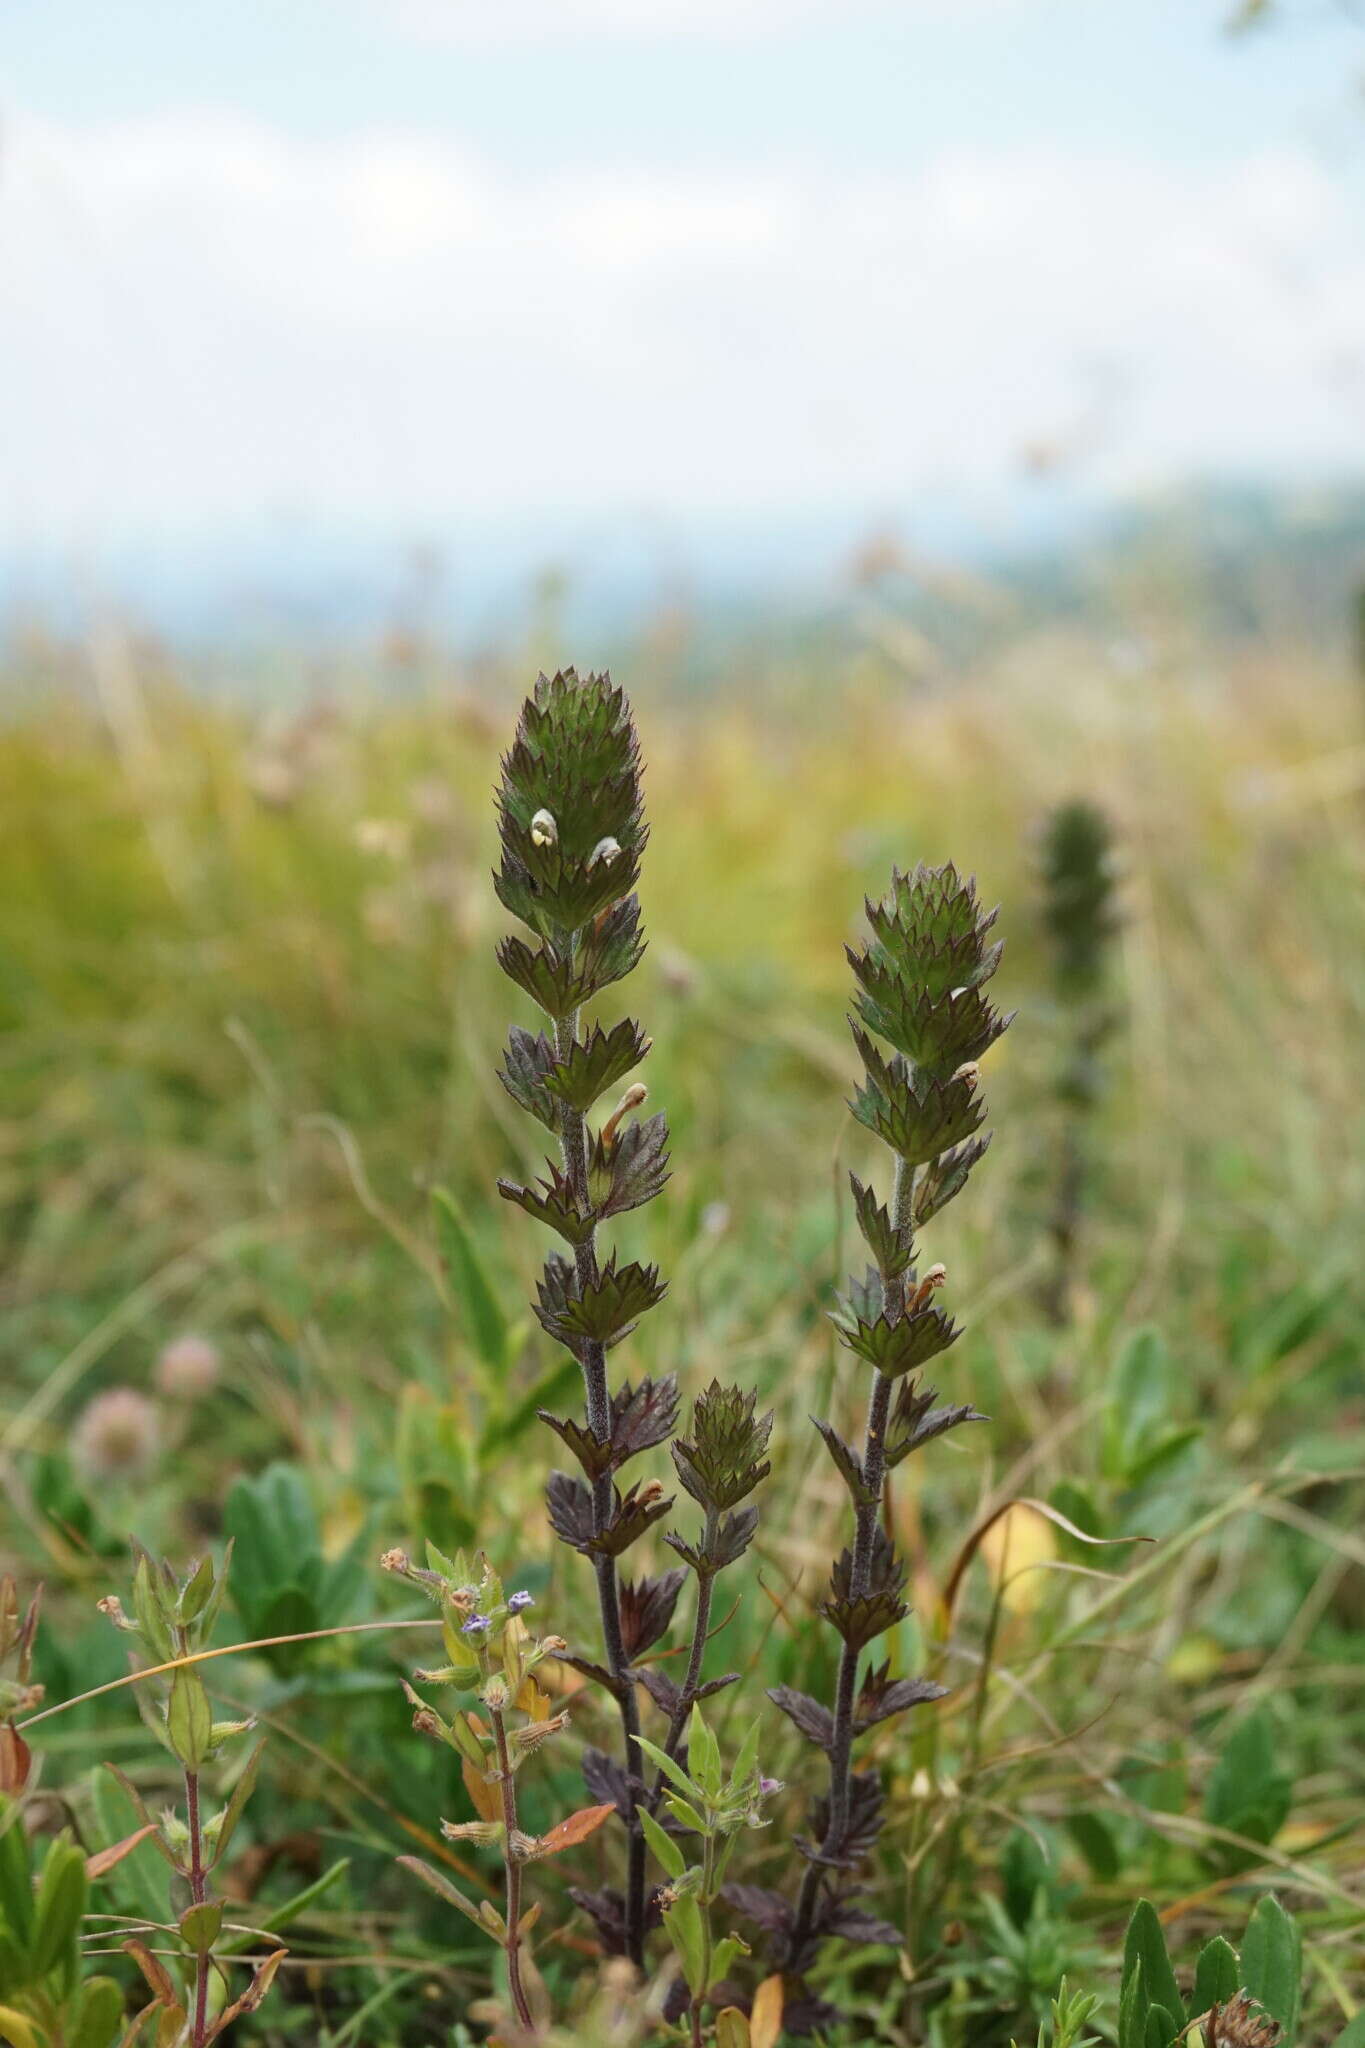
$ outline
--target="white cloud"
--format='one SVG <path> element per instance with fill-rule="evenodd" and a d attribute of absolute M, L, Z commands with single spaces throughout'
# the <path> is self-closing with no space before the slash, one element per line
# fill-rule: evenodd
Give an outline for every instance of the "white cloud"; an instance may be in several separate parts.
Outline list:
<path fill-rule="evenodd" d="M 340 141 L 301 141 L 232 117 L 187 115 L 83 130 L 16 122 L 0 193 L 0 537 L 87 538 L 254 517 L 274 503 L 425 528 L 452 509 L 648 503 L 679 508 L 898 501 L 941 482 L 988 488 L 1037 440 L 1073 435 L 1095 478 L 1115 480 L 1208 464 L 1330 460 L 1359 435 L 1344 374 L 1365 335 L 1365 227 L 1348 194 L 1293 148 L 1196 173 L 1098 153 L 956 151 L 901 175 L 782 171 L 516 174 L 438 140 L 380 131 Z"/>

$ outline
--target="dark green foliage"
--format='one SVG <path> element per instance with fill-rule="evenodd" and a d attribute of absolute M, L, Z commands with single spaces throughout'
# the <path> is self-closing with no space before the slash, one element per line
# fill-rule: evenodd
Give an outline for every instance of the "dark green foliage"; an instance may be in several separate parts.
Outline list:
<path fill-rule="evenodd" d="M 858 1225 L 880 1273 L 886 1278 L 896 1278 L 914 1263 L 915 1247 L 911 1228 L 894 1222 L 886 1205 L 878 1202 L 874 1190 L 860 1181 L 851 1171 L 849 1177 L 853 1194 Z"/>
<path fill-rule="evenodd" d="M 1060 805 L 1048 816 L 1042 836 L 1040 865 L 1043 891 L 1043 919 L 1051 946 L 1058 991 L 1072 999 L 1093 995 L 1103 981 L 1108 945 L 1117 930 L 1116 875 L 1112 830 L 1106 815 L 1096 806 L 1078 798 Z"/>
<path fill-rule="evenodd" d="M 1171 2048 L 1196 2024 L 1204 2040 L 1221 2048 L 1296 2048 L 1302 1968 L 1301 1940 L 1297 1926 L 1271 1894 L 1258 1900 L 1243 1936 L 1240 1953 L 1221 1935 L 1206 1943 L 1198 1957 L 1189 1998 L 1182 1997 L 1159 1917 L 1148 1900 L 1141 1900 L 1132 1913 L 1125 1937 L 1117 2048 Z"/>
<path fill-rule="evenodd" d="M 910 1610 L 900 1597 L 906 1578 L 905 1568 L 883 1530 L 877 1526 L 871 1539 L 869 1559 L 859 1582 L 855 1584 L 854 1555 L 850 1549 L 842 1551 L 832 1567 L 830 1596 L 821 1604 L 821 1611 L 853 1650 L 861 1649 L 896 1623 Z"/>
<path fill-rule="evenodd" d="M 74 2048 L 109 2048 L 122 2037 L 124 2002 L 120 1988 L 109 1976 L 83 1976 L 80 1940 L 88 1893 L 84 1854 L 65 1831 L 48 1842 L 37 1871 L 37 1844 L 30 1842 L 19 1807 L 0 1794 L 0 2034 L 10 2040 L 5 2021 L 11 2013 L 31 2027 L 33 2040 L 51 2039 Z M 37 2028 L 42 2021 L 54 2028 L 51 2038 Z"/>
<path fill-rule="evenodd" d="M 1055 1090 L 1063 1112 L 1049 1231 L 1053 1249 L 1053 1269 L 1043 1293 L 1049 1319 L 1060 1325 L 1067 1318 L 1077 1277 L 1079 1245 L 1089 1172 L 1083 1120 L 1099 1101 L 1104 1083 L 1100 1052 L 1113 1027 L 1114 1013 L 1105 993 L 1108 957 L 1118 925 L 1115 858 L 1109 821 L 1101 810 L 1082 799 L 1060 804 L 1047 818 L 1041 837 L 1041 912 L 1063 1024 Z"/>
<path fill-rule="evenodd" d="M 694 1404 L 690 1437 L 675 1440 L 670 1450 L 684 1488 L 706 1509 L 721 1510 L 732 1508 L 754 1491 L 771 1469 L 763 1455 L 771 1432 L 772 1416 L 755 1416 L 755 1396 L 713 1382 Z"/>
<path fill-rule="evenodd" d="M 646 1056 L 652 1044 L 635 1021 L 625 1018 L 605 1032 L 596 1024 L 585 1040 L 575 1041 L 566 1060 L 557 1061 L 551 1051 L 544 1081 L 545 1089 L 552 1097 L 585 1114 L 605 1092 L 625 1078 Z"/>
<path fill-rule="evenodd" d="M 969 1065 L 940 1082 L 925 1067 L 914 1067 L 900 1054 L 886 1062 L 866 1033 L 853 1026 L 854 1039 L 865 1068 L 865 1080 L 850 1106 L 854 1115 L 910 1166 L 922 1165 L 971 1136 L 986 1116 L 985 1104 L 976 1097 L 976 1070 Z"/>
<path fill-rule="evenodd" d="M 558 1261 L 554 1273 L 542 1281 L 536 1314 L 546 1332 L 580 1355 L 590 1342 L 610 1347 L 629 1334 L 642 1314 L 662 1300 L 667 1290 L 656 1268 L 630 1263 L 617 1269 L 614 1252 L 597 1277 L 584 1284 L 566 1262 Z"/>
<path fill-rule="evenodd" d="M 883 1313 L 870 1322 L 845 1306 L 831 1317 L 846 1347 L 867 1361 L 887 1378 L 898 1378 L 924 1365 L 955 1342 L 961 1332 L 943 1312 L 929 1306 L 910 1315 L 902 1314 L 893 1322 Z"/>
<path fill-rule="evenodd" d="M 314 1631 L 354 1620 L 366 1574 L 367 1531 L 362 1530 L 340 1556 L 329 1560 L 305 1480 L 295 1467 L 277 1463 L 255 1479 L 239 1478 L 229 1491 L 224 1510 L 224 1530 L 234 1545 L 235 1565 L 229 1580 L 231 1597 L 249 1637 L 258 1638 Z M 281 1672 L 295 1672 L 308 1661 L 309 1646 L 281 1644 L 266 1653 Z"/>
<path fill-rule="evenodd" d="M 1253 1843 L 1270 1843 L 1289 1814 L 1293 1790 L 1292 1781 L 1279 1764 L 1277 1739 L 1268 1709 L 1261 1705 L 1235 1727 L 1222 1748 L 1205 1790 L 1204 1812 L 1210 1822 Z M 1256 1860 L 1255 1851 L 1232 1843 L 1214 1844 L 1212 1858 L 1222 1869 L 1240 1869 Z"/>
<path fill-rule="evenodd" d="M 874 1369 L 864 1449 L 857 1451 L 826 1417 L 813 1420 L 851 1498 L 855 1541 L 837 1557 L 820 1611 L 843 1641 L 835 1708 L 784 1685 L 769 1695 L 803 1735 L 829 1758 L 829 1793 L 814 1806 L 812 1834 L 796 1839 L 809 1867 L 791 1911 L 764 1920 L 776 1968 L 799 1975 L 810 1966 L 824 1937 L 869 1941 L 900 1938 L 827 1887 L 826 1872 L 855 1868 L 874 1843 L 881 1819 L 881 1785 L 876 1773 L 852 1770 L 854 1738 L 943 1691 L 932 1679 L 892 1677 L 889 1661 L 857 1678 L 860 1652 L 906 1617 L 905 1569 L 881 1523 L 887 1474 L 923 1444 L 980 1415 L 969 1403 L 935 1406 L 936 1394 L 914 1375 L 956 1341 L 959 1328 L 930 1299 L 946 1277 L 940 1265 L 919 1276 L 914 1233 L 958 1195 L 988 1145 L 976 1062 L 1008 1025 L 983 991 L 1001 959 L 1001 943 L 990 938 L 997 914 L 982 912 L 973 884 L 949 866 L 894 873 L 886 899 L 866 906 L 871 936 L 860 951 L 847 950 L 856 980 L 857 1021 L 849 1020 L 865 1076 L 849 1107 L 896 1159 L 893 1197 L 885 1204 L 856 1174 L 850 1176 L 858 1227 L 876 1263 L 852 1281 L 831 1316 L 843 1346 Z M 838 2015 L 796 2000 L 802 2031 L 830 2024 Z M 889 1041 L 895 1052 L 887 1058 L 868 1030 Z"/>
<path fill-rule="evenodd" d="M 598 1226 L 654 1200 L 668 1180 L 668 1130 L 662 1114 L 631 1121 L 647 1091 L 635 1083 L 595 1132 L 583 1120 L 601 1096 L 628 1076 L 649 1051 L 649 1039 L 633 1019 L 581 1029 L 580 1010 L 636 966 L 644 946 L 634 888 L 647 835 L 641 798 L 639 749 L 627 701 L 606 675 L 580 678 L 571 670 L 536 682 L 503 765 L 498 805 L 503 860 L 494 881 L 500 901 L 538 937 L 538 946 L 512 935 L 498 945 L 498 963 L 555 1023 L 553 1036 L 512 1028 L 500 1078 L 514 1101 L 559 1137 L 562 1157 L 534 1187 L 500 1180 L 499 1193 L 562 1237 L 574 1256 L 550 1255 L 538 1287 L 534 1311 L 543 1330 L 571 1353 L 581 1367 L 585 1404 L 582 1419 L 539 1412 L 580 1464 L 584 1477 L 555 1472 L 546 1491 L 554 1533 L 595 1565 L 606 1665 L 572 1654 L 570 1662 L 606 1687 L 621 1711 L 624 1754 L 619 1764 L 593 1750 L 588 1770 L 627 1825 L 630 1852 L 624 1893 L 581 1895 L 611 1945 L 642 1963 L 647 1920 L 646 1829 L 638 1811 L 639 1725 L 633 1660 L 658 1643 L 671 1622 L 685 1573 L 618 1580 L 616 1563 L 674 1504 L 655 1479 L 617 1488 L 612 1477 L 631 1458 L 668 1440 L 677 1415 L 677 1389 L 671 1378 L 611 1392 L 605 1356 L 668 1291 L 655 1267 L 598 1256 Z M 706 1510 L 705 1527 L 696 1543 L 673 1530 L 667 1539 L 698 1580 L 696 1624 L 684 1683 L 652 1674 L 670 1721 L 662 1756 L 673 1762 L 688 1714 L 707 1689 L 701 1680 L 712 1579 L 752 1541 L 757 1511 L 736 1508 L 763 1478 L 770 1418 L 756 1422 L 753 1398 L 713 1384 L 695 1405 L 691 1436 L 675 1446 L 675 1465 L 686 1489 Z"/>
<path fill-rule="evenodd" d="M 926 1443 L 964 1423 L 989 1419 L 968 1404 L 935 1406 L 936 1389 L 924 1387 L 917 1380 L 904 1380 L 899 1389 L 886 1435 L 885 1460 L 888 1469 L 893 1468 Z"/>

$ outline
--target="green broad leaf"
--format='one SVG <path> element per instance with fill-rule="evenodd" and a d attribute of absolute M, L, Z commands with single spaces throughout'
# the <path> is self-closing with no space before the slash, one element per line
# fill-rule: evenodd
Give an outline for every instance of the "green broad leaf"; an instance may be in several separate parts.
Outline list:
<path fill-rule="evenodd" d="M 634 1740 L 637 1746 L 665 1775 L 678 1789 L 681 1793 L 695 1797 L 699 1789 L 681 1766 L 662 1749 L 643 1736 L 636 1734 Z"/>
<path fill-rule="evenodd" d="M 717 2014 L 715 2024 L 715 2036 L 716 2048 L 750 2048 L 751 2034 L 749 2020 L 737 2007 L 727 2007 Z"/>
<path fill-rule="evenodd" d="M 721 1940 L 716 1946 L 712 1958 L 710 1973 L 710 1984 L 721 1984 L 728 1976 L 734 1964 L 741 1958 L 750 1955 L 750 1949 L 738 1936 L 730 1935 Z"/>
<path fill-rule="evenodd" d="M 1171 1430 L 1160 1437 L 1150 1449 L 1135 1459 L 1126 1474 L 1128 1484 L 1135 1487 L 1146 1484 L 1174 1464 L 1183 1452 L 1203 1435 L 1202 1425 L 1193 1424 Z"/>
<path fill-rule="evenodd" d="M 491 1371 L 502 1374 L 508 1362 L 508 1324 L 453 1194 L 441 1187 L 433 1191 L 432 1204 L 439 1252 L 449 1280 L 451 1291 L 473 1349 Z"/>
<path fill-rule="evenodd" d="M 82 1990 L 74 2019 L 68 2031 L 69 2048 L 110 2048 L 122 2032 L 124 2001 L 121 1987 L 109 1977 L 96 1977 L 87 1981 Z"/>
<path fill-rule="evenodd" d="M 139 1791 L 118 1767 L 107 1762 L 93 1779 L 94 1800 L 106 1846 L 124 1839 L 138 1827 L 153 1826 L 156 1831 L 116 1868 L 112 1881 L 121 1887 L 131 1874 L 137 1878 L 139 1894 L 148 1906 L 142 1917 L 155 1922 L 165 1913 L 165 1884 L 156 1859 L 175 1868 L 175 1860 Z"/>
<path fill-rule="evenodd" d="M 145 1640 L 161 1661 L 168 1661 L 175 1656 L 175 1646 L 169 1621 L 165 1612 L 165 1591 L 160 1577 L 150 1557 L 144 1552 L 139 1554 L 134 1576 L 132 1592 L 134 1615 Z"/>
<path fill-rule="evenodd" d="M 722 1770 L 718 1740 L 706 1723 L 699 1706 L 694 1705 L 690 1716 L 688 1750 L 688 1770 L 694 1782 L 712 1803 L 718 1799 L 722 1785 Z"/>
<path fill-rule="evenodd" d="M 305 1585 L 309 1569 L 320 1570 L 323 1564 L 322 1544 L 317 1518 L 305 1478 L 295 1466 L 278 1461 L 254 1478 L 239 1477 L 229 1490 L 224 1509 L 224 1527 L 235 1544 L 232 1600 L 255 1635 L 279 1632 L 258 1626 L 279 1594 Z"/>
<path fill-rule="evenodd" d="M 203 1683 L 194 1668 L 182 1667 L 174 1673 L 167 1710 L 166 1729 L 170 1747 L 187 1770 L 196 1771 L 208 1760 L 212 1750 L 212 1713 Z"/>
<path fill-rule="evenodd" d="M 740 1793 L 748 1783 L 756 1767 L 761 1734 L 761 1723 L 756 1719 L 751 1725 L 742 1742 L 730 1775 L 729 1788 L 732 1795 Z"/>
<path fill-rule="evenodd" d="M 683 1967 L 688 1986 L 694 1998 L 703 1997 L 707 1988 L 704 1927 L 701 1909 L 695 1897 L 685 1893 L 664 1911 L 663 1919 Z"/>
<path fill-rule="evenodd" d="M 265 1744 L 263 1736 L 251 1752 L 223 1810 L 216 1832 L 211 1867 L 222 1861 L 227 1851 L 247 1803 L 254 1789 Z"/>
<path fill-rule="evenodd" d="M 222 1901 L 214 1900 L 191 1906 L 181 1915 L 178 1925 L 180 1936 L 187 1952 L 192 1955 L 206 1955 L 211 1952 L 221 1930 L 223 1915 Z"/>
<path fill-rule="evenodd" d="M 1159 1330 L 1147 1325 L 1128 1334 L 1119 1348 L 1110 1376 L 1103 1450 L 1104 1467 L 1107 1477 L 1128 1481 L 1140 1462 L 1168 1432 L 1172 1401 L 1170 1354 Z"/>
<path fill-rule="evenodd" d="M 1177 2023 L 1165 2006 L 1160 2004 L 1153 2004 L 1148 2011 L 1146 2022 L 1145 2048 L 1171 2048 L 1177 2032 Z"/>
<path fill-rule="evenodd" d="M 482 1774 L 488 1767 L 488 1755 L 467 1713 L 461 1709 L 453 1718 L 450 1727 L 454 1745 L 475 1770 Z"/>
<path fill-rule="evenodd" d="M 189 1624 L 198 1618 L 209 1601 L 214 1590 L 215 1576 L 212 1556 L 207 1554 L 200 1562 L 182 1590 L 177 1603 L 178 1617 L 182 1624 Z"/>
<path fill-rule="evenodd" d="M 27 1948 L 32 1930 L 34 1908 L 28 1839 L 17 1804 L 6 1797 L 0 1800 L 0 1920 L 20 1948 Z"/>
<path fill-rule="evenodd" d="M 1138 1902 L 1130 1919 L 1125 1937 L 1124 1958 L 1124 1980 L 1135 1963 L 1141 1964 L 1143 1987 L 1152 2006 L 1161 2007 L 1172 2017 L 1172 2034 L 1177 2024 L 1184 2024 L 1185 2010 L 1170 1961 L 1161 1924 L 1152 1904 L 1144 1899 Z"/>
<path fill-rule="evenodd" d="M 1237 1953 L 1223 1936 L 1214 1936 L 1201 1950 L 1198 1958 L 1191 2004 L 1195 2015 L 1207 2012 L 1215 2003 L 1222 2003 L 1233 1997 L 1241 1987 L 1240 1965 Z"/>
<path fill-rule="evenodd" d="M 460 1912 L 474 1924 L 483 1928 L 480 1906 L 472 1901 L 442 1873 L 415 1856 L 404 1855 L 396 1858 L 398 1865 L 415 1875 L 439 1897 Z"/>
<path fill-rule="evenodd" d="M 1270 1843 L 1285 1821 L 1292 1802 L 1292 1781 L 1281 1769 L 1274 1723 L 1267 1707 L 1262 1704 L 1238 1724 L 1226 1741 L 1206 1787 L 1204 1809 L 1207 1820 L 1257 1843 Z M 1252 1861 L 1251 1854 L 1232 1845 L 1218 1845 L 1219 1858 L 1236 1866 Z"/>
<path fill-rule="evenodd" d="M 62 1964 L 74 1979 L 76 1972 L 76 1946 L 86 1902 L 87 1890 L 83 1853 L 69 1841 L 60 1838 L 52 1842 L 46 1857 L 36 1900 L 30 1954 L 34 1978 L 41 1978 Z"/>
<path fill-rule="evenodd" d="M 677 1879 L 682 1877 L 687 1867 L 687 1860 L 678 1842 L 665 1831 L 652 1814 L 641 1805 L 637 1810 L 637 1816 L 646 1839 L 657 1860 L 670 1877 Z"/>
<path fill-rule="evenodd" d="M 1365 2048 L 1365 2009 L 1362 2009 L 1348 2024 L 1344 2031 L 1335 2038 L 1330 2048 Z"/>
<path fill-rule="evenodd" d="M 1249 1921 L 1241 1948 L 1241 1986 L 1270 2013 L 1283 2030 L 1282 2048 L 1295 2048 L 1300 2008 L 1302 1965 L 1302 1940 L 1297 1925 L 1272 1894 L 1268 1894 L 1259 1901 Z"/>
<path fill-rule="evenodd" d="M 1084 1534 L 1098 1538 L 1105 1534 L 1104 1518 L 1091 1492 L 1074 1481 L 1062 1480 L 1053 1487 L 1048 1497 L 1051 1505 Z M 1082 1545 L 1061 1531 L 1061 1546 L 1068 1555 L 1089 1555 L 1088 1546 Z"/>
<path fill-rule="evenodd" d="M 1066 1824 L 1067 1829 L 1093 1875 L 1103 1882 L 1113 1882 L 1119 1874 L 1120 1859 L 1118 1846 L 1107 1823 L 1097 1815 L 1089 1812 L 1077 1812 L 1067 1817 Z"/>
<path fill-rule="evenodd" d="M 680 1825 L 699 1834 L 706 1833 L 706 1822 L 702 1812 L 678 1795 L 670 1794 L 665 1797 L 665 1804 L 670 1812 Z"/>

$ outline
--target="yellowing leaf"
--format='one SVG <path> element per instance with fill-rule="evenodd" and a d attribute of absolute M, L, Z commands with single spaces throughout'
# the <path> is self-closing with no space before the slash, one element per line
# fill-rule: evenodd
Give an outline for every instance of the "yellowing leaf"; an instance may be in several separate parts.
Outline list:
<path fill-rule="evenodd" d="M 489 1783 L 483 1773 L 477 1770 L 468 1759 L 462 1759 L 462 1774 L 464 1783 L 476 1812 L 481 1820 L 491 1822 L 501 1821 L 502 1816 L 501 1794 L 498 1787 Z"/>
<path fill-rule="evenodd" d="M 123 1839 L 89 1856 L 85 1861 L 85 1872 L 87 1879 L 96 1879 L 105 1875 L 122 1861 L 142 1843 L 157 1831 L 154 1823 L 149 1823 Z"/>
<path fill-rule="evenodd" d="M 537 1841 L 533 1854 L 537 1858 L 554 1855 L 578 1845 L 596 1831 L 615 1810 L 613 1803 L 609 1803 L 583 1808 L 570 1815 Z"/>
<path fill-rule="evenodd" d="M 1010 1613 L 1029 1614 L 1038 1607 L 1046 1591 L 1044 1575 L 1036 1568 L 1055 1559 L 1058 1550 L 1050 1523 L 1031 1507 L 1021 1502 L 1012 1505 L 981 1537 L 980 1550 L 995 1585 L 1000 1589 L 1001 1604 Z"/>
<path fill-rule="evenodd" d="M 784 2005 L 784 1986 L 782 1977 L 776 1974 L 765 1979 L 756 1992 L 750 2015 L 750 2048 L 776 2048 L 781 2036 Z"/>
<path fill-rule="evenodd" d="M 536 1723 L 542 1723 L 551 1718 L 553 1707 L 550 1696 L 539 1687 L 534 1674 L 527 1674 L 515 1696 L 515 1706 Z"/>
<path fill-rule="evenodd" d="M 32 2022 L 8 2006 L 0 2006 L 0 2039 L 12 2044 L 12 2048 L 42 2048 L 42 2041 Z"/>

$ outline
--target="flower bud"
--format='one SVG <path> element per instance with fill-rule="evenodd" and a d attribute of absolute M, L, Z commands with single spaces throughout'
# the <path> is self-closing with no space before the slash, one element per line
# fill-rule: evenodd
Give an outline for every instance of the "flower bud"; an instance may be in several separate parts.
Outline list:
<path fill-rule="evenodd" d="M 510 1614 L 519 1614 L 534 1605 L 533 1597 L 528 1591 L 520 1590 L 513 1593 L 508 1599 L 506 1604 Z"/>
<path fill-rule="evenodd" d="M 601 1141 L 604 1152 L 611 1153 L 620 1123 L 627 1114 L 643 1105 L 649 1093 L 645 1084 L 637 1082 L 626 1089 L 616 1107 L 602 1127 Z"/>
<path fill-rule="evenodd" d="M 929 1268 L 906 1302 L 906 1313 L 912 1315 L 923 1309 L 935 1290 L 943 1285 L 946 1279 L 946 1268 L 941 1262 Z"/>
<path fill-rule="evenodd" d="M 442 1835 L 449 1840 L 461 1840 L 483 1845 L 491 1845 L 501 1840 L 503 1833 L 502 1823 L 475 1821 L 456 1824 L 442 1819 L 441 1826 Z"/>

